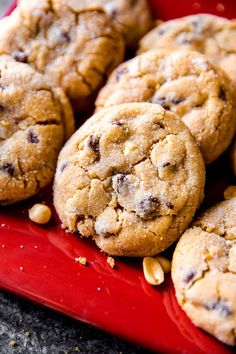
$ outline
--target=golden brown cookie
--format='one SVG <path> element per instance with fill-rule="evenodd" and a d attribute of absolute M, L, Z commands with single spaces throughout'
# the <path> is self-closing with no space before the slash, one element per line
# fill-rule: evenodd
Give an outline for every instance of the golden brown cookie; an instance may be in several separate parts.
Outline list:
<path fill-rule="evenodd" d="M 52 180 L 56 165 L 57 157 L 65 138 L 67 138 L 72 134 L 74 125 L 73 118 L 73 114 L 70 105 L 61 89 L 53 88 L 45 81 L 44 77 L 25 64 L 14 62 L 11 58 L 1 57 L 0 64 L 0 204 L 7 204 L 16 202 L 30 197 L 34 195 Z"/>
<path fill-rule="evenodd" d="M 54 185 L 54 204 L 64 226 L 71 232 L 79 231 L 80 235 L 85 237 L 92 236 L 99 248 L 111 255 L 126 256 L 145 256 L 157 254 L 167 248 L 177 239 L 190 223 L 197 208 L 202 201 L 205 176 L 202 157 L 194 140 L 186 127 L 177 116 L 170 112 L 166 111 L 160 106 L 147 103 L 134 103 L 117 106 L 102 110 L 93 116 L 74 134 L 61 151 L 58 162 Z"/>
<path fill-rule="evenodd" d="M 144 36 L 140 43 L 139 53 L 147 51 L 151 49 L 188 50 L 195 50 L 207 55 L 214 63 L 221 66 L 234 82 L 236 86 L 236 21 L 208 14 L 198 14 L 168 21 L 162 23 Z"/>
<path fill-rule="evenodd" d="M 111 17 L 116 29 L 124 35 L 126 46 L 133 48 L 137 46 L 137 43 L 140 38 L 151 29 L 152 25 L 152 18 L 150 10 L 146 0 L 65 0 L 68 5 L 75 10 L 74 11 L 78 12 L 84 9 L 84 8 L 92 10 L 103 10 Z M 58 2 L 60 3 L 63 0 L 55 0 L 55 3 Z"/>
<path fill-rule="evenodd" d="M 203 155 L 204 160 L 207 165 L 216 159 L 224 152 L 231 142 L 235 131 L 235 120 L 236 116 L 233 107 L 233 92 L 230 79 L 227 76 L 221 69 L 215 66 L 203 55 L 197 52 L 189 51 L 170 52 L 165 50 L 157 50 L 147 52 L 124 63 L 114 70 L 106 84 L 99 94 L 96 103 L 97 109 L 123 103 L 132 102 L 148 102 L 160 104 L 166 109 L 176 113 L 188 127 L 195 138 Z"/>
<path fill-rule="evenodd" d="M 180 239 L 174 253 L 172 265 L 172 276 L 175 287 L 177 299 L 180 305 L 190 318 L 194 324 L 205 330 L 225 343 L 232 345 L 236 345 L 236 197 L 216 205 L 202 214 L 192 227 L 187 230 Z"/>
<path fill-rule="evenodd" d="M 108 73 L 123 60 L 124 44 L 120 34 L 114 27 L 110 18 L 104 12 L 84 9 L 74 10 L 66 0 L 22 0 L 16 10 L 10 16 L 0 20 L 0 54 L 9 54 L 17 61 L 27 63 L 41 73 L 47 75 L 49 81 L 61 87 L 67 95 L 77 111 L 83 110 L 93 103 L 94 96 L 107 77 Z"/>

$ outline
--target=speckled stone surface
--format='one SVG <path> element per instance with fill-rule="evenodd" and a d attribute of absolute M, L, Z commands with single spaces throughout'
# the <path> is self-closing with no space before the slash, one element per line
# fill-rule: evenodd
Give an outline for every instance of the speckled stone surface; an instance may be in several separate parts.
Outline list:
<path fill-rule="evenodd" d="M 115 354 L 140 354 L 148 352 L 143 349 L 131 345 L 80 322 L 62 315 L 53 311 L 6 293 L 2 292 L 0 295 L 0 354 L 13 354 L 18 353 L 31 354 L 72 354 L 81 353 L 98 354 L 102 353 Z"/>
<path fill-rule="evenodd" d="M 98 353 L 117 354 L 136 354 L 147 353 L 147 351 L 124 342 L 112 336 L 106 334 L 80 322 L 64 316 L 60 314 L 9 294 L 2 292 L 0 295 L 0 353 L 3 354 L 32 354 L 66 354 L 89 353 L 94 354 Z M 0 0 L 0 14 L 8 7 L 12 0 Z"/>

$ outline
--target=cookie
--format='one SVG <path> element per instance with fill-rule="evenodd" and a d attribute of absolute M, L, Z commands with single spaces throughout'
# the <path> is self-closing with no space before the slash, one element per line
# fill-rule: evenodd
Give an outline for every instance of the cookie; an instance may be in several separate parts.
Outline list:
<path fill-rule="evenodd" d="M 110 18 L 104 12 L 84 9 L 75 10 L 66 0 L 22 0 L 14 12 L 10 16 L 0 20 L 0 54 L 9 54 L 17 61 L 27 63 L 39 72 L 48 76 L 47 80 L 62 88 L 70 100 L 75 110 L 83 111 L 93 104 L 94 96 L 105 81 L 108 73 L 122 61 L 124 50 L 124 42 L 120 33 L 114 27 Z"/>
<path fill-rule="evenodd" d="M 235 136 L 234 140 L 231 150 L 231 164 L 233 171 L 236 177 L 236 138 Z"/>
<path fill-rule="evenodd" d="M 205 175 L 202 157 L 194 140 L 186 127 L 177 116 L 170 112 L 166 111 L 160 106 L 147 103 L 132 103 L 104 109 L 93 116 L 74 134 L 61 151 L 58 162 L 54 185 L 54 203 L 59 216 L 64 226 L 70 232 L 79 232 L 81 236 L 93 238 L 100 249 L 111 255 L 124 256 L 145 256 L 157 254 L 172 244 L 182 233 L 190 223 L 197 208 L 202 200 Z"/>
<path fill-rule="evenodd" d="M 230 80 L 224 72 L 219 68 L 210 63 L 207 57 L 197 52 L 189 51 L 184 51 L 171 52 L 163 50 L 150 51 L 134 58 L 122 64 L 114 70 L 107 83 L 99 94 L 96 103 L 97 109 L 127 102 L 148 102 L 161 104 L 164 108 L 173 112 L 180 116 L 183 121 L 188 127 L 198 143 L 206 165 L 217 159 L 226 149 L 229 145 L 233 137 L 235 129 L 235 112 L 233 109 L 233 93 Z"/>
<path fill-rule="evenodd" d="M 186 50 L 196 50 L 206 55 L 216 64 L 221 66 L 226 72 L 236 85 L 236 21 L 208 14 L 198 14 L 164 22 L 152 30 L 141 40 L 140 45 L 139 53 L 152 49 L 157 49 Z"/>
<path fill-rule="evenodd" d="M 28 198 L 34 195 L 42 188 L 51 182 L 55 171 L 58 154 L 65 139 L 69 137 L 72 133 L 74 124 L 73 119 L 73 114 L 70 105 L 61 89 L 50 87 L 42 75 L 36 72 L 26 64 L 15 62 L 6 57 L 0 58 L 0 204 L 8 204 L 20 201 Z"/>
<path fill-rule="evenodd" d="M 123 34 L 125 41 L 126 45 L 130 48 L 135 48 L 140 38 L 150 30 L 152 26 L 152 18 L 150 10 L 146 0 L 78 0 L 67 0 L 67 2 L 71 8 L 78 12 L 84 9 L 84 8 L 92 10 L 104 10 L 112 19 L 116 29 Z"/>
<path fill-rule="evenodd" d="M 174 253 L 172 265 L 172 276 L 176 292 L 177 299 L 180 305 L 190 318 L 194 324 L 205 330 L 216 337 L 223 342 L 230 345 L 236 345 L 236 197 L 216 205 L 202 214 L 192 227 L 187 230 L 180 239 Z"/>

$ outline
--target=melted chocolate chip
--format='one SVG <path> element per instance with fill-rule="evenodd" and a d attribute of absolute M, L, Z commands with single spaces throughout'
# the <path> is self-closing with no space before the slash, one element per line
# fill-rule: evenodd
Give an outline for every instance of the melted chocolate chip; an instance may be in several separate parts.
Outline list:
<path fill-rule="evenodd" d="M 166 204 L 167 208 L 172 209 L 174 208 L 174 205 L 170 202 L 166 202 Z"/>
<path fill-rule="evenodd" d="M 88 140 L 88 147 L 96 153 L 98 154 L 100 150 L 99 144 L 100 140 L 100 137 L 99 136 L 91 135 Z"/>
<path fill-rule="evenodd" d="M 157 216 L 159 212 L 159 205 L 160 203 L 158 199 L 154 197 L 150 196 L 148 197 L 143 199 L 138 205 L 138 212 L 137 212 L 140 217 L 147 220 L 150 220 L 156 217 L 158 217 Z"/>
<path fill-rule="evenodd" d="M 27 137 L 27 141 L 30 143 L 39 143 L 39 139 L 35 133 L 31 130 L 29 130 Z"/>
<path fill-rule="evenodd" d="M 4 111 L 4 107 L 1 103 L 0 105 L 0 112 L 3 112 Z"/>
<path fill-rule="evenodd" d="M 196 274 L 196 271 L 191 270 L 189 271 L 185 274 L 183 279 L 184 283 L 188 284 L 189 283 L 192 281 Z"/>
<path fill-rule="evenodd" d="M 70 163 L 66 162 L 62 164 L 60 169 L 61 173 L 66 169 L 66 166 L 67 168 L 69 164 Z"/>
<path fill-rule="evenodd" d="M 225 91 L 223 87 L 221 87 L 220 90 L 219 97 L 222 101 L 226 101 L 226 95 Z"/>
<path fill-rule="evenodd" d="M 14 175 L 14 168 L 12 164 L 10 163 L 7 163 L 3 164 L 1 167 L 0 165 L 0 170 L 6 172 L 13 177 Z"/>
<path fill-rule="evenodd" d="M 13 58 L 17 61 L 23 63 L 27 63 L 28 59 L 27 54 L 22 51 L 16 50 L 12 53 Z"/>
<path fill-rule="evenodd" d="M 124 68 L 118 68 L 115 72 L 115 77 L 117 82 L 119 82 L 120 79 L 123 75 L 124 74 L 128 72 L 127 68 L 123 67 Z"/>
<path fill-rule="evenodd" d="M 232 310 L 231 310 L 226 302 L 222 300 L 218 300 L 220 301 L 209 303 L 211 304 L 207 304 L 206 307 L 209 310 L 214 310 L 218 312 L 222 317 L 226 317 L 232 315 Z"/>

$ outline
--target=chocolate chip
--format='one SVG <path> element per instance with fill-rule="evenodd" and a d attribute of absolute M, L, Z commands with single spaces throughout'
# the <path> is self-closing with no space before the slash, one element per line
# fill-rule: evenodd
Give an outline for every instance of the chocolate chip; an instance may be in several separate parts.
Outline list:
<path fill-rule="evenodd" d="M 125 174 L 118 174 L 116 175 L 117 185 L 117 193 L 122 193 L 123 189 L 123 188 L 127 186 L 127 179 L 126 181 L 127 175 Z"/>
<path fill-rule="evenodd" d="M 220 90 L 219 97 L 222 101 L 226 101 L 226 95 L 225 91 L 223 87 L 221 87 Z"/>
<path fill-rule="evenodd" d="M 172 209 L 174 208 L 174 205 L 170 202 L 166 202 L 166 204 L 167 208 Z"/>
<path fill-rule="evenodd" d="M 189 283 L 192 281 L 196 274 L 196 271 L 191 270 L 187 272 L 185 273 L 187 274 L 185 274 L 183 279 L 184 283 L 188 284 Z"/>
<path fill-rule="evenodd" d="M 161 28 L 157 28 L 157 31 L 158 35 L 163 36 L 161 35 L 165 34 L 166 30 L 165 30 Z"/>
<path fill-rule="evenodd" d="M 184 100 L 185 102 L 185 98 L 172 98 L 171 97 L 170 102 L 177 105 L 183 102 Z"/>
<path fill-rule="evenodd" d="M 66 169 L 66 166 L 67 168 L 69 164 L 70 163 L 66 162 L 62 164 L 60 169 L 61 173 Z"/>
<path fill-rule="evenodd" d="M 99 144 L 100 140 L 100 137 L 99 136 L 91 135 L 88 140 L 88 147 L 96 153 L 98 154 L 100 150 Z"/>
<path fill-rule="evenodd" d="M 158 122 L 154 122 L 156 126 L 158 126 L 159 129 L 165 129 L 164 125 L 162 123 Z"/>
<path fill-rule="evenodd" d="M 3 112 L 4 111 L 4 107 L 1 103 L 0 105 L 0 112 Z"/>
<path fill-rule="evenodd" d="M 160 203 L 158 199 L 154 197 L 150 196 L 147 196 L 149 197 L 143 199 L 138 205 L 138 209 L 137 214 L 142 218 L 146 220 L 150 220 L 156 217 L 158 217 L 157 216 L 159 212 L 159 205 Z"/>
<path fill-rule="evenodd" d="M 69 34 L 69 33 L 64 32 L 60 34 L 60 37 L 65 41 L 69 42 L 71 38 Z"/>
<path fill-rule="evenodd" d="M 9 175 L 14 176 L 14 168 L 12 164 L 10 163 L 7 163 L 3 164 L 1 167 L 0 165 L 0 170 L 8 173 Z"/>
<path fill-rule="evenodd" d="M 114 18 L 118 15 L 118 11 L 116 9 L 112 9 L 109 13 L 109 15 L 113 18 Z"/>
<path fill-rule="evenodd" d="M 152 103 L 161 105 L 164 109 L 169 110 L 170 108 L 170 101 L 169 103 L 166 97 L 158 97 L 154 96 L 152 99 Z"/>
<path fill-rule="evenodd" d="M 170 162 L 165 162 L 167 163 L 163 163 L 162 166 L 164 168 L 170 166 Z"/>
<path fill-rule="evenodd" d="M 23 51 L 15 50 L 12 54 L 13 58 L 17 61 L 23 63 L 27 63 L 28 59 L 27 55 Z"/>
<path fill-rule="evenodd" d="M 27 141 L 30 143 L 39 143 L 39 140 L 36 134 L 31 130 L 29 130 L 27 137 Z"/>
<path fill-rule="evenodd" d="M 115 71 L 115 77 L 117 82 L 119 82 L 120 79 L 123 75 L 124 74 L 128 72 L 127 68 L 123 67 L 119 68 Z"/>
<path fill-rule="evenodd" d="M 125 125 L 121 122 L 119 121 L 114 121 L 113 120 L 112 125 L 116 125 L 122 127 Z"/>
<path fill-rule="evenodd" d="M 214 310 L 218 312 L 222 317 L 226 317 L 232 315 L 232 310 L 231 310 L 226 302 L 222 300 L 218 300 L 220 301 L 213 302 L 204 306 L 209 310 Z"/>
<path fill-rule="evenodd" d="M 191 21 L 191 25 L 193 26 L 194 31 L 196 34 L 200 34 L 202 31 L 202 21 L 201 17 L 198 17 Z"/>

